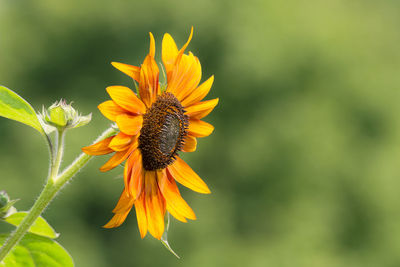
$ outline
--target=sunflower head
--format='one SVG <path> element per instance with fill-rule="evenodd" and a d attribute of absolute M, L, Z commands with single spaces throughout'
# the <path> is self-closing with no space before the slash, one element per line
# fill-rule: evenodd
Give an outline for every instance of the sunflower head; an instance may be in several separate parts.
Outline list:
<path fill-rule="evenodd" d="M 143 159 L 143 168 L 148 171 L 154 171 L 158 169 L 164 169 L 176 159 L 178 152 L 182 150 L 185 139 L 187 135 L 188 121 L 188 116 L 184 114 L 185 111 L 180 103 L 172 93 L 166 92 L 157 97 L 157 99 L 143 116 L 143 124 L 139 138 L 139 149 L 141 150 Z"/>
<path fill-rule="evenodd" d="M 164 91 L 159 83 L 159 68 L 154 59 L 155 53 L 155 40 L 150 32 L 150 47 L 149 52 L 140 67 L 115 62 L 111 64 L 116 68 L 129 76 L 138 83 L 138 88 L 136 93 L 126 86 L 111 86 L 106 89 L 112 99 L 99 104 L 99 109 L 104 116 L 116 123 L 120 132 L 116 135 L 82 149 L 86 153 L 92 155 L 114 154 L 99 170 L 107 171 L 125 162 L 124 171 L 124 188 L 119 200 L 113 212 L 115 216 L 103 227 L 110 228 L 117 227 L 123 223 L 133 206 L 135 206 L 139 229 L 142 239 L 149 231 L 155 238 L 160 239 L 164 231 L 164 219 L 166 211 L 182 222 L 196 218 L 193 211 L 181 196 L 176 181 L 181 184 L 197 192 L 208 194 L 210 190 L 200 177 L 179 157 L 179 152 L 192 152 L 196 150 L 197 144 L 197 138 L 208 136 L 213 132 L 214 127 L 201 119 L 210 113 L 218 103 L 218 99 L 202 101 L 209 91 L 213 82 L 213 75 L 199 86 L 201 75 L 201 66 L 198 58 L 191 53 L 184 53 L 193 35 L 193 27 L 188 40 L 179 51 L 176 44 L 170 34 L 165 34 L 162 43 L 162 59 L 167 78 L 167 84 Z"/>

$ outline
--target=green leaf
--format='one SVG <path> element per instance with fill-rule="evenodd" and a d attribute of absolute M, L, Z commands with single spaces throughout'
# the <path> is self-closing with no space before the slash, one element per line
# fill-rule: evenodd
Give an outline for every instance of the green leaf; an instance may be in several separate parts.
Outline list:
<path fill-rule="evenodd" d="M 40 217 L 39 217 L 30 228 L 29 232 L 39 235 L 51 238 L 57 238 L 59 235 L 48 223 L 44 218 Z M 15 226 L 17 226 L 20 224 L 27 214 L 27 212 L 16 212 L 5 218 L 3 220 Z"/>
<path fill-rule="evenodd" d="M 21 97 L 17 94 L 11 90 L 3 86 L 0 86 L 0 116 L 10 119 L 15 120 L 30 126 L 34 128 L 40 132 L 40 133 L 45 134 L 43 129 L 35 112 L 31 105 Z"/>
<path fill-rule="evenodd" d="M 72 258 L 62 246 L 53 240 L 48 238 L 32 234 L 26 234 L 23 238 L 6 257 L 0 265 L 0 267 L 73 267 L 74 265 Z M 4 243 L 8 235 L 2 234 L 0 237 L 0 244 Z"/>

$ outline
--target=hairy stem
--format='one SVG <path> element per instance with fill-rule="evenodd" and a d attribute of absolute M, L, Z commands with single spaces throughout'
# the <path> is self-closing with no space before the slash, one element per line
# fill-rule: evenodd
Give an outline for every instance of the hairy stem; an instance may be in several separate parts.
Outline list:
<path fill-rule="evenodd" d="M 55 154 L 54 162 L 52 162 L 50 176 L 49 178 L 54 179 L 56 178 L 60 167 L 64 151 L 64 147 L 65 131 L 58 131 L 57 138 L 57 145 L 56 150 L 54 154 Z"/>
<path fill-rule="evenodd" d="M 6 241 L 0 250 L 0 263 L 23 237 L 35 221 L 39 217 L 61 189 L 78 171 L 82 169 L 91 158 L 92 156 L 82 153 L 74 160 L 72 164 L 65 169 L 61 174 L 58 174 L 63 155 L 64 145 L 64 132 L 59 132 L 56 139 L 57 148 L 54 159 L 51 162 L 50 173 L 45 186 L 29 212 L 17 228 Z M 112 135 L 116 132 L 113 128 L 109 128 L 98 137 L 95 142 L 97 142 Z"/>

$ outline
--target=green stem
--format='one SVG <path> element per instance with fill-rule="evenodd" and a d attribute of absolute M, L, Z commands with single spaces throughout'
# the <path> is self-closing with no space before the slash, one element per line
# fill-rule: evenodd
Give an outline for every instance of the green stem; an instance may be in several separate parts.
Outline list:
<path fill-rule="evenodd" d="M 57 148 L 56 148 L 54 162 L 52 162 L 50 177 L 48 178 L 54 179 L 56 178 L 60 167 L 64 150 L 64 143 L 65 135 L 65 131 L 58 131 L 57 138 Z"/>
<path fill-rule="evenodd" d="M 80 171 L 93 156 L 85 154 L 86 153 L 81 153 L 73 162 L 71 165 L 66 168 L 56 177 L 55 182 L 55 186 L 60 188 L 61 187 L 73 177 L 76 173 Z M 114 128 L 109 128 L 100 135 L 93 143 L 96 143 L 106 138 L 111 136 L 117 132 Z"/>
<path fill-rule="evenodd" d="M 42 213 L 60 190 L 79 170 L 81 170 L 92 157 L 92 156 L 82 153 L 75 159 L 73 163 L 69 166 L 58 176 L 58 171 L 61 163 L 64 146 L 64 133 L 60 132 L 58 136 L 58 139 L 56 155 L 53 162 L 51 162 L 51 166 L 50 175 L 44 188 L 29 212 L 14 232 L 10 236 L 1 248 L 0 251 L 0 263 L 23 237 L 36 220 Z M 113 128 L 109 128 L 98 137 L 95 142 L 97 142 L 112 135 L 116 132 Z"/>
<path fill-rule="evenodd" d="M 30 211 L 17 228 L 11 235 L 0 250 L 0 262 L 5 258 L 12 249 L 22 238 L 29 229 L 30 227 L 36 220 L 44 210 L 52 199 L 53 199 L 56 193 L 53 186 L 51 179 L 50 178 L 45 186 L 39 197 L 36 201 L 32 207 Z"/>

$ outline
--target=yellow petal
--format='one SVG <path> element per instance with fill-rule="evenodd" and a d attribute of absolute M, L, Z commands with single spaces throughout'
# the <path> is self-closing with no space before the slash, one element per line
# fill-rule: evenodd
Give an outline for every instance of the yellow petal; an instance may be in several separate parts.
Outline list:
<path fill-rule="evenodd" d="M 137 220 L 140 233 L 142 239 L 144 238 L 147 233 L 148 228 L 146 211 L 145 202 L 145 194 L 142 194 L 137 201 L 136 200 L 134 205 L 135 205 Z"/>
<path fill-rule="evenodd" d="M 192 93 L 197 87 L 201 81 L 202 73 L 201 65 L 199 59 L 196 57 L 190 52 L 189 51 L 189 55 L 183 55 L 181 62 L 188 61 L 190 62 L 186 64 L 191 64 L 190 69 L 189 69 L 187 74 L 186 74 L 176 90 L 178 99 L 182 100 Z"/>
<path fill-rule="evenodd" d="M 218 104 L 219 100 L 217 97 L 216 99 L 200 102 L 197 103 L 186 108 L 185 107 L 186 112 L 186 116 L 187 115 L 192 119 L 201 119 L 209 114 L 215 107 Z"/>
<path fill-rule="evenodd" d="M 171 165 L 167 167 L 167 172 L 178 182 L 194 191 L 201 193 L 207 194 L 211 193 L 208 187 L 202 179 L 184 162 L 181 158 L 177 157 L 176 161 Z"/>
<path fill-rule="evenodd" d="M 172 206 L 167 203 L 166 206 L 167 211 L 175 218 L 180 221 L 185 223 L 187 222 L 186 218 L 177 212 Z"/>
<path fill-rule="evenodd" d="M 144 104 L 149 108 L 156 98 L 159 93 L 160 95 L 159 80 L 159 70 L 157 64 L 152 56 L 148 55 L 145 59 L 141 67 L 140 76 L 139 87 L 139 91 L 140 97 Z"/>
<path fill-rule="evenodd" d="M 110 143 L 115 136 L 110 136 L 112 137 L 105 138 L 105 139 L 94 144 L 86 147 L 83 147 L 82 150 L 85 153 L 89 155 L 101 155 L 108 154 L 114 152 L 109 146 Z"/>
<path fill-rule="evenodd" d="M 106 89 L 110 96 L 115 102 L 118 105 L 124 109 L 135 114 L 143 114 L 146 112 L 146 108 L 142 101 L 140 100 L 132 90 L 127 87 L 123 86 L 110 86 L 106 88 Z"/>
<path fill-rule="evenodd" d="M 168 209 L 173 211 L 173 215 L 176 214 L 179 216 L 175 217 L 179 220 L 182 217 L 194 220 L 197 219 L 193 211 L 187 203 L 181 196 L 178 188 L 173 177 L 168 174 L 168 177 L 165 170 L 157 172 L 158 184 L 161 192 L 166 202 L 170 209 Z"/>
<path fill-rule="evenodd" d="M 131 146 L 130 148 L 124 151 L 120 151 L 115 153 L 100 169 L 100 171 L 105 172 L 110 170 L 114 168 L 123 162 L 132 152 L 132 151 L 137 148 L 135 146 Z"/>
<path fill-rule="evenodd" d="M 180 60 L 185 50 L 189 44 L 192 38 L 193 34 L 193 27 L 191 27 L 191 31 L 189 37 L 187 41 L 179 51 L 177 56 L 175 64 L 177 64 Z"/>
<path fill-rule="evenodd" d="M 123 109 L 119 106 L 113 101 L 112 100 L 108 100 L 98 105 L 98 108 L 103 115 L 107 118 L 113 121 L 115 121 L 117 116 L 121 114 L 126 113 L 126 110 Z"/>
<path fill-rule="evenodd" d="M 167 33 L 165 33 L 162 42 L 162 59 L 165 69 L 167 75 L 167 79 L 169 82 L 171 73 L 174 67 L 175 61 L 178 54 L 178 50 L 175 42 L 171 36 Z"/>
<path fill-rule="evenodd" d="M 132 136 L 138 134 L 141 128 L 142 128 L 143 118 L 141 115 L 133 116 L 126 114 L 122 114 L 118 116 L 117 117 L 116 122 L 120 130 L 124 133 Z"/>
<path fill-rule="evenodd" d="M 212 86 L 214 80 L 214 76 L 211 76 L 209 79 L 204 82 L 198 87 L 194 90 L 188 95 L 187 94 L 186 98 L 181 101 L 181 103 L 183 107 L 187 107 L 202 100 L 209 92 Z"/>
<path fill-rule="evenodd" d="M 208 136 L 213 132 L 214 128 L 212 125 L 206 122 L 199 120 L 195 119 L 191 119 L 189 120 L 189 124 L 188 131 L 189 135 L 191 135 L 195 137 L 204 137 Z"/>
<path fill-rule="evenodd" d="M 197 145 L 197 141 L 195 137 L 189 135 L 185 137 L 184 144 L 182 150 L 184 152 L 194 152 L 196 149 Z"/>
<path fill-rule="evenodd" d="M 137 137 L 135 136 L 128 135 L 122 132 L 119 132 L 113 139 L 108 146 L 115 151 L 122 151 L 128 149 L 128 148 L 131 144 L 136 142 L 136 147 L 137 145 Z"/>
<path fill-rule="evenodd" d="M 191 52 L 189 55 L 183 55 L 180 61 L 174 68 L 172 72 L 170 80 L 168 80 L 168 84 L 167 91 L 172 93 L 176 96 L 178 100 L 182 101 L 185 97 L 195 90 L 199 83 L 201 79 L 201 66 L 198 58 L 194 56 Z"/>
<path fill-rule="evenodd" d="M 130 65 L 122 63 L 116 62 L 112 62 L 111 64 L 117 69 L 129 76 L 138 82 L 139 81 L 140 67 Z"/>
<path fill-rule="evenodd" d="M 150 38 L 150 42 L 149 55 L 151 55 L 154 59 L 155 55 L 155 41 L 152 33 L 150 32 L 149 31 Z"/>
<path fill-rule="evenodd" d="M 145 199 L 147 220 L 148 230 L 155 238 L 160 240 L 164 230 L 165 202 L 159 190 L 156 179 L 156 171 L 145 171 Z"/>

